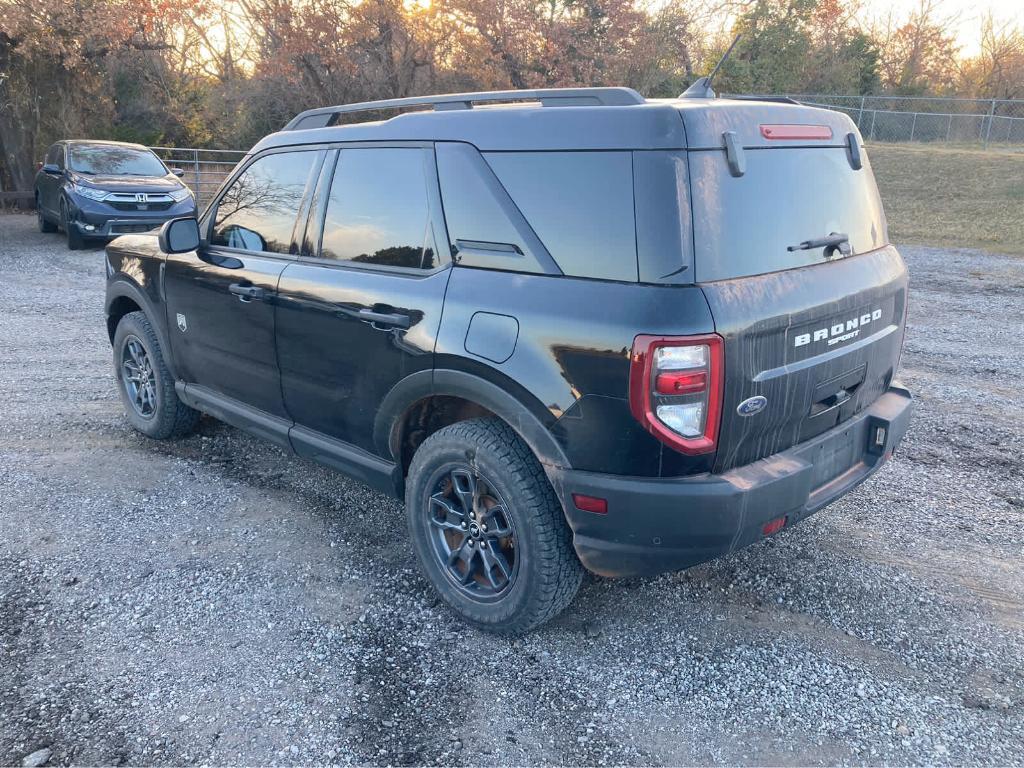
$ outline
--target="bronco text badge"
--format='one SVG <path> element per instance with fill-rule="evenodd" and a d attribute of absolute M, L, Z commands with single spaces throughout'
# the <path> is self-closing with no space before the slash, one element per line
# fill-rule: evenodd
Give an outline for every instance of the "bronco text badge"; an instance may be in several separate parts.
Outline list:
<path fill-rule="evenodd" d="M 828 327 L 817 329 L 812 332 L 797 335 L 794 339 L 794 347 L 801 347 L 816 342 L 824 341 L 830 346 L 852 339 L 859 335 L 861 328 L 882 318 L 882 309 L 875 309 L 869 312 L 842 322 L 835 323 Z"/>

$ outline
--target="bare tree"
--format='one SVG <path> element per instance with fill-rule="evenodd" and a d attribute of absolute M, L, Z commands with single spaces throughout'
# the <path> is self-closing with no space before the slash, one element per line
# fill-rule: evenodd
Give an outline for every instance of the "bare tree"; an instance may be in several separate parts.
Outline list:
<path fill-rule="evenodd" d="M 879 67 L 883 87 L 890 92 L 907 94 L 950 93 L 955 84 L 957 48 L 952 31 L 958 21 L 958 16 L 940 16 L 940 0 L 918 0 L 918 4 L 905 21 L 897 21 L 891 13 L 880 23 L 874 23 L 871 30 L 880 51 Z"/>

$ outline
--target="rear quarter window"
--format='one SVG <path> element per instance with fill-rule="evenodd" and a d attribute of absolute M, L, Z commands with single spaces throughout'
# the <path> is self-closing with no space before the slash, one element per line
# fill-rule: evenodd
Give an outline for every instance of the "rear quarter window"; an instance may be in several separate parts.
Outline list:
<path fill-rule="evenodd" d="M 599 279 L 636 282 L 638 277 L 633 191 L 632 152 L 485 152 L 484 157 L 511 198 L 564 274 Z"/>

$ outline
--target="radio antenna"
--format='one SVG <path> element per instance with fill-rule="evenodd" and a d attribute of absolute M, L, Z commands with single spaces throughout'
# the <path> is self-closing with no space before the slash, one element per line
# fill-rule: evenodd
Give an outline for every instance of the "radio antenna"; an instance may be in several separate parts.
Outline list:
<path fill-rule="evenodd" d="M 716 95 L 711 86 L 712 81 L 741 38 L 743 34 L 738 34 L 712 70 L 707 76 L 700 78 L 687 88 L 685 92 L 681 94 L 679 98 L 716 98 Z"/>

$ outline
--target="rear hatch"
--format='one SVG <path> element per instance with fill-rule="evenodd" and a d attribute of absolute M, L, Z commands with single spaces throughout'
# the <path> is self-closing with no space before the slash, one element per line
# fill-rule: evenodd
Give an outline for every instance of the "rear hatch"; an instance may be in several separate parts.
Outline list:
<path fill-rule="evenodd" d="M 726 338 L 723 404 L 715 471 L 722 471 L 774 454 L 837 426 L 869 405 L 890 386 L 900 357 L 907 292 L 907 272 L 898 252 L 889 245 L 885 220 L 871 169 L 855 126 L 841 113 L 793 105 L 722 100 L 696 100 L 679 108 L 686 128 L 693 220 L 695 278 L 705 292 L 719 334 Z M 802 244 L 830 237 L 831 246 L 818 243 Z"/>

